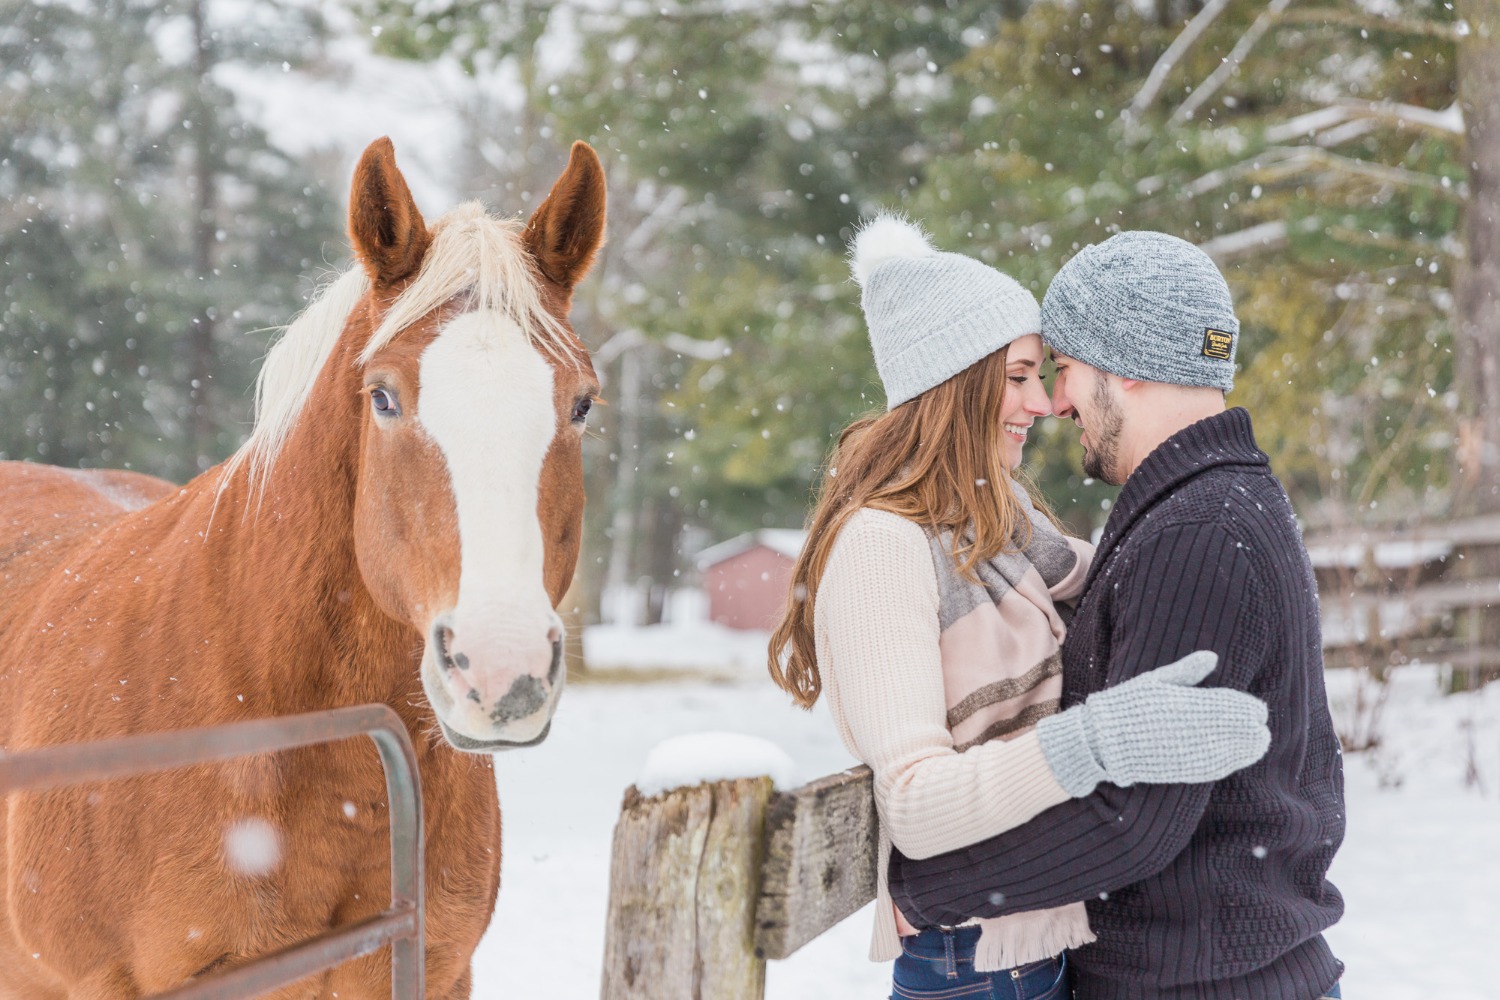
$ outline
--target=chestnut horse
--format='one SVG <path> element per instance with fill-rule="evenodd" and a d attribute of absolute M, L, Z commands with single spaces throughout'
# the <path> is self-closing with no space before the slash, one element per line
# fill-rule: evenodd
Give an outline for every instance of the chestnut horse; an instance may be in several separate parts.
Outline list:
<path fill-rule="evenodd" d="M 381 702 L 403 717 L 418 752 L 425 814 L 428 997 L 468 997 L 471 956 L 493 912 L 500 869 L 500 816 L 490 752 L 543 739 L 562 686 L 562 624 L 555 612 L 578 556 L 583 502 L 581 434 L 598 385 L 586 351 L 567 322 L 573 288 L 589 269 L 603 236 L 605 182 L 597 156 L 582 142 L 529 224 L 488 217 L 477 205 L 462 206 L 427 228 L 384 139 L 364 152 L 353 181 L 348 224 L 358 262 L 318 296 L 269 353 L 257 386 L 257 424 L 240 452 L 181 488 L 133 473 L 76 471 L 0 462 L 0 751 Z M 0 911 L 0 998 L 110 1000 L 155 993 L 381 911 L 389 900 L 388 818 L 382 769 L 372 744 L 362 739 L 145 777 L 8 797 L 0 821 L 5 904 Z M 388 947 L 274 994 L 283 998 L 389 998 Z"/>

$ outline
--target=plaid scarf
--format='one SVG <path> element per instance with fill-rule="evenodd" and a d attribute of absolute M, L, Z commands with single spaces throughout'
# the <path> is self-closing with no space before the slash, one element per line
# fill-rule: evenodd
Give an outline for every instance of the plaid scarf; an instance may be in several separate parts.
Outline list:
<path fill-rule="evenodd" d="M 1082 584 L 1078 552 L 1035 505 L 1022 487 L 1013 488 L 1031 527 L 1029 541 L 1018 551 L 1000 553 L 976 565 L 977 582 L 965 578 L 954 562 L 952 532 L 928 533 L 939 591 L 940 647 L 947 708 L 947 724 L 958 752 L 993 739 L 1011 739 L 1059 709 L 1062 688 L 1060 648 L 1071 609 L 1055 602 L 1052 590 L 1072 575 L 1077 579 L 1067 596 L 1075 597 Z M 1082 902 L 1058 908 L 978 921 L 982 931 L 976 954 L 976 968 L 984 972 L 1003 969 L 1093 941 Z"/>

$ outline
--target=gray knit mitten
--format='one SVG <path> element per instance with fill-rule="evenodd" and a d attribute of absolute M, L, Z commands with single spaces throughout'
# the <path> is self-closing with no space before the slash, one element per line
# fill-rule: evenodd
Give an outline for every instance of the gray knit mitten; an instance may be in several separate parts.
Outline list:
<path fill-rule="evenodd" d="M 1137 783 L 1199 783 L 1216 781 L 1261 759 L 1270 744 L 1266 703 L 1247 693 L 1220 687 L 1200 688 L 1196 686 L 1216 668 L 1217 653 L 1201 649 L 1179 660 L 1090 695 L 1084 703 L 1039 721 L 1037 731 L 1043 752 L 1061 787 L 1075 798 L 1089 794 L 1101 781 L 1125 787 Z"/>

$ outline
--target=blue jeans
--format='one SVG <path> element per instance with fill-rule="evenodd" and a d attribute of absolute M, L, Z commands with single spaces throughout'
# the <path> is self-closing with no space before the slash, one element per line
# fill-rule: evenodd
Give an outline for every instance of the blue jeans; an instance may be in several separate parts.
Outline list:
<path fill-rule="evenodd" d="M 952 930 L 926 930 L 917 935 L 902 938 L 902 953 L 894 962 L 892 1000 L 1066 1000 L 1070 992 L 1065 956 L 1049 958 L 1012 969 L 993 972 L 977 972 L 974 968 L 976 944 L 981 931 L 978 927 L 962 927 Z"/>

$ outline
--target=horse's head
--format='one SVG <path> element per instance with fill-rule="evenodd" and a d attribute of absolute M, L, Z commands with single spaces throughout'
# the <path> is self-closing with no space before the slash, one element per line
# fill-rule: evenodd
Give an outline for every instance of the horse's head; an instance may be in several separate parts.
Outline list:
<path fill-rule="evenodd" d="M 584 499 L 580 438 L 599 386 L 587 353 L 567 322 L 573 286 L 587 273 L 604 234 L 605 182 L 598 158 L 587 144 L 575 143 L 567 168 L 524 228 L 466 205 L 428 230 L 397 167 L 389 140 L 378 140 L 363 154 L 352 186 L 349 226 L 356 251 L 368 275 L 371 336 L 361 356 L 364 399 L 354 527 L 356 558 L 365 584 L 382 611 L 419 629 L 426 643 L 420 671 L 423 688 L 448 740 L 457 748 L 481 753 L 543 739 L 564 681 L 562 622 L 554 610 L 571 580 L 579 550 Z"/>

